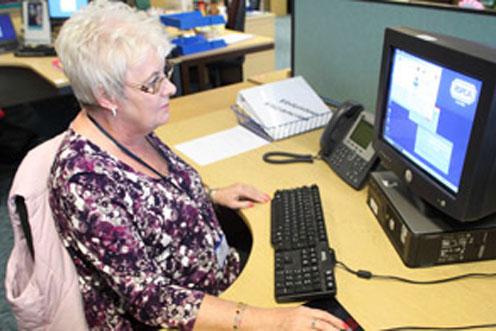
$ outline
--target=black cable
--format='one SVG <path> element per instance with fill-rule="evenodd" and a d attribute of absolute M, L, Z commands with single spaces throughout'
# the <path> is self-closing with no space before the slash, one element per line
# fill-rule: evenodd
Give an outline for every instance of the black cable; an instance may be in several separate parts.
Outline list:
<path fill-rule="evenodd" d="M 425 326 L 427 327 L 413 326 L 405 326 L 389 328 L 385 329 L 381 329 L 381 331 L 399 331 L 420 330 L 465 330 L 486 329 L 492 329 L 496 328 L 496 324 L 481 324 L 479 325 L 472 325 L 453 327 L 431 327 Z"/>
<path fill-rule="evenodd" d="M 373 279 L 371 278 L 386 280 L 393 280 L 406 283 L 420 285 L 428 285 L 444 283 L 469 278 L 487 278 L 496 277 L 496 273 L 469 273 L 441 279 L 422 281 L 409 279 L 407 278 L 391 275 L 377 275 L 367 270 L 355 270 L 349 267 L 343 262 L 335 260 L 335 265 L 342 268 L 346 271 L 360 278 L 367 279 Z M 444 330 L 448 331 L 461 330 L 490 329 L 496 329 L 496 324 L 481 324 L 479 325 L 473 325 L 450 327 L 415 326 L 404 326 L 382 329 L 380 331 L 393 331 L 426 330 Z"/>
<path fill-rule="evenodd" d="M 369 279 L 376 278 L 374 279 L 392 280 L 419 285 L 428 285 L 444 283 L 469 278 L 473 278 L 477 277 L 486 278 L 496 277 L 496 273 L 469 273 L 441 279 L 424 281 L 414 280 L 402 277 L 390 275 L 378 275 L 366 270 L 353 270 L 344 263 L 340 261 L 336 261 L 336 265 L 341 267 L 346 271 L 360 278 Z M 453 327 L 409 326 L 405 326 L 382 329 L 382 331 L 397 331 L 420 330 L 462 330 L 485 329 L 496 328 L 496 324 L 482 324 L 480 325 L 472 325 Z"/>
<path fill-rule="evenodd" d="M 336 265 L 342 267 L 346 271 L 357 276 L 357 277 L 365 279 L 372 279 L 393 280 L 411 284 L 422 285 L 428 285 L 444 283 L 455 281 L 468 278 L 487 278 L 496 277 L 496 273 L 469 273 L 441 279 L 422 281 L 410 279 L 398 276 L 390 275 L 378 275 L 366 270 L 358 270 L 356 271 L 347 266 L 345 263 L 336 260 Z"/>

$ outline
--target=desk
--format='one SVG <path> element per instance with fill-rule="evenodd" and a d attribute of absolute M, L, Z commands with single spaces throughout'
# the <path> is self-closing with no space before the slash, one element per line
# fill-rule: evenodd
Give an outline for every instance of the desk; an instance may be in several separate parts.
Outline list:
<path fill-rule="evenodd" d="M 268 3 L 269 10 L 274 13 L 278 16 L 281 16 L 288 15 L 288 1 L 286 0 L 267 0 L 264 2 Z"/>
<path fill-rule="evenodd" d="M 0 55 L 0 108 L 25 102 L 29 102 L 59 95 L 70 91 L 68 79 L 61 70 L 53 66 L 52 62 L 56 57 L 16 57 L 11 53 Z M 183 84 L 183 92 L 190 93 L 189 76 L 189 67 L 198 65 L 200 76 L 200 89 L 205 90 L 207 79 L 205 72 L 205 64 L 229 57 L 235 57 L 247 54 L 273 49 L 274 45 L 273 38 L 261 36 L 254 37 L 219 49 L 178 57 L 172 60 L 173 63 L 179 65 L 181 69 L 181 80 Z M 232 31 L 226 31 L 226 33 L 239 33 Z"/>
<path fill-rule="evenodd" d="M 258 85 L 273 82 L 273 81 L 286 79 L 291 77 L 291 71 L 288 67 L 284 69 L 279 70 L 266 73 L 252 76 L 247 79 L 247 81 L 256 85 Z"/>
<path fill-rule="evenodd" d="M 185 157 L 201 174 L 206 183 L 214 187 L 241 181 L 253 184 L 270 195 L 277 189 L 317 183 L 320 188 L 330 244 L 335 249 L 337 258 L 355 268 L 367 269 L 379 274 L 391 274 L 423 280 L 447 277 L 463 273 L 476 272 L 495 272 L 496 261 L 459 264 L 422 269 L 408 269 L 402 262 L 366 204 L 366 190 L 355 191 L 338 178 L 323 161 L 312 164 L 270 165 L 263 162 L 261 157 L 263 153 L 272 150 L 284 150 L 299 153 L 314 153 L 318 150 L 321 129 L 271 144 L 237 156 L 202 167 Z M 338 299 L 367 331 L 390 327 L 410 325 L 439 326 L 451 326 L 490 323 L 496 323 L 495 304 L 496 279 L 485 280 L 473 279 L 440 285 L 409 285 L 397 282 L 360 279 L 336 268 Z M 170 146 L 235 126 L 237 121 L 228 107 L 234 100 L 238 89 L 254 85 L 248 82 L 171 100 L 171 122 L 157 130 L 157 134 Z M 241 211 L 253 235 L 253 248 L 245 268 L 237 280 L 221 297 L 236 301 L 242 300 L 249 304 L 269 307 L 278 306 L 274 299 L 274 256 L 270 241 L 270 203 Z"/>
<path fill-rule="evenodd" d="M 179 57 L 170 60 L 171 62 L 180 66 L 181 72 L 182 91 L 184 95 L 191 93 L 189 70 L 190 67 L 197 67 L 198 69 L 199 90 L 202 91 L 207 88 L 208 77 L 206 75 L 206 65 L 213 62 L 227 58 L 233 58 L 253 53 L 274 49 L 274 42 L 273 38 L 255 35 L 252 38 L 239 42 L 231 44 L 226 47 Z M 233 34 L 242 34 L 238 32 L 228 30 L 224 33 Z"/>
<path fill-rule="evenodd" d="M 63 72 L 59 69 L 53 66 L 52 61 L 56 59 L 55 57 L 15 57 L 12 53 L 0 54 L 0 107 L 4 107 L 40 100 L 70 92 L 69 82 Z M 21 19 L 20 11 L 16 10 L 11 13 L 13 24 L 17 34 L 21 35 L 22 20 Z"/>
<path fill-rule="evenodd" d="M 52 61 L 56 59 L 55 57 L 38 57 L 34 58 L 20 57 L 16 57 L 11 53 L 0 55 L 0 107 L 4 107 L 43 99 L 59 95 L 70 92 L 69 82 L 63 72 L 59 69 L 53 66 Z"/>
<path fill-rule="evenodd" d="M 260 74 L 274 71 L 276 67 L 275 58 L 275 49 L 264 51 L 246 55 L 243 65 L 243 80 L 247 80 L 247 78 Z M 268 37 L 274 39 L 275 39 L 275 14 L 268 12 L 261 12 L 254 11 L 250 12 L 247 12 L 245 24 L 245 33 Z"/>

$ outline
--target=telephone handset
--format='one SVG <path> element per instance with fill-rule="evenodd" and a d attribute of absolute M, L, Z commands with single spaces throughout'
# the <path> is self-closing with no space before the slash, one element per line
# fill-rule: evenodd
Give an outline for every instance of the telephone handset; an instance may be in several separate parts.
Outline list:
<path fill-rule="evenodd" d="M 338 108 L 327 125 L 320 139 L 321 153 L 328 155 L 344 137 L 349 130 L 359 114 L 363 110 L 363 106 L 357 103 L 350 101 L 346 101 Z"/>
<path fill-rule="evenodd" d="M 377 160 L 377 155 L 372 145 L 373 129 L 373 114 L 363 111 L 363 106 L 357 103 L 350 101 L 346 101 L 338 108 L 329 122 L 326 127 L 320 141 L 321 151 L 321 156 L 338 175 L 349 184 L 356 189 L 360 189 L 365 182 L 371 169 L 375 164 Z"/>

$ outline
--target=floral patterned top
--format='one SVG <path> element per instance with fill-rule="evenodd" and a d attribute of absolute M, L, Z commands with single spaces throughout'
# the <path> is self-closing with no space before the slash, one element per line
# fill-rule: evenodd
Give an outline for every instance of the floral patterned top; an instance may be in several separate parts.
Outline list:
<path fill-rule="evenodd" d="M 170 175 L 159 180 L 137 171 L 100 148 L 70 128 L 61 145 L 53 166 L 49 182 L 50 192 L 50 203 L 59 233 L 76 266 L 88 324 L 91 329 L 106 330 L 129 330 L 138 325 L 157 327 L 171 327 L 187 330 L 192 330 L 200 306 L 205 293 L 217 295 L 227 288 L 239 274 L 239 254 L 232 248 L 228 248 L 227 255 L 222 264 L 216 250 L 224 235 L 197 172 L 177 156 L 153 134 L 148 135 L 149 140 L 168 162 Z"/>

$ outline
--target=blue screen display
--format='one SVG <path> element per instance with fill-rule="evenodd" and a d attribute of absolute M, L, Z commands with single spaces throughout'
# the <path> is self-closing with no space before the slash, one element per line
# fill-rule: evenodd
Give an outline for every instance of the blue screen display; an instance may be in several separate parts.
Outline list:
<path fill-rule="evenodd" d="M 383 138 L 405 157 L 418 166 L 454 193 L 458 192 L 460 181 L 482 85 L 481 81 L 438 65 L 399 49 L 394 49 L 386 114 L 383 131 Z"/>
<path fill-rule="evenodd" d="M 10 18 L 8 14 L 0 14 L 0 41 L 7 41 L 16 40 L 16 34 L 14 29 Z"/>
<path fill-rule="evenodd" d="M 75 12 L 84 7 L 88 4 L 88 0 L 48 0 L 49 14 L 50 18 L 68 18 Z"/>

